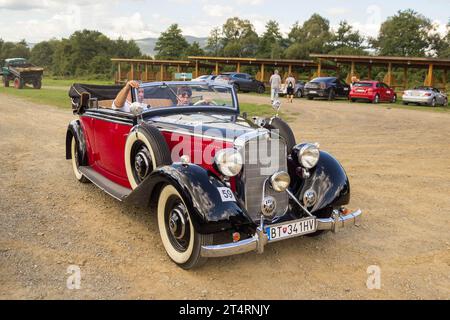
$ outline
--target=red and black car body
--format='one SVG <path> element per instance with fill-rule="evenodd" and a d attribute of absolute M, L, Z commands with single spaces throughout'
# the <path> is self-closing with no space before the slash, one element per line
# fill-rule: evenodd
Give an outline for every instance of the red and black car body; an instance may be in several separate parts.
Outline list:
<path fill-rule="evenodd" d="M 220 257 L 254 251 L 262 253 L 268 243 L 296 236 L 315 235 L 325 231 L 337 231 L 342 227 L 356 223 L 362 211 L 351 212 L 343 207 L 350 202 L 350 186 L 348 178 L 341 164 L 329 153 L 319 150 L 316 144 L 296 144 L 294 136 L 288 125 L 278 117 L 248 119 L 245 113 L 241 116 L 237 95 L 232 86 L 210 83 L 181 82 L 141 84 L 150 107 L 145 110 L 126 112 L 109 108 L 121 87 L 111 86 L 74 85 L 70 92 L 74 113 L 80 117 L 69 124 L 66 137 L 66 158 L 71 160 L 76 178 L 81 182 L 92 182 L 117 200 L 145 207 L 156 204 L 161 239 L 170 258 L 181 267 L 188 269 L 201 265 L 207 258 Z M 200 98 L 194 105 L 177 106 L 176 91 L 180 86 L 190 86 Z M 253 141 L 264 141 L 270 151 L 267 157 L 259 157 L 251 145 Z M 263 173 L 261 159 L 280 159 Z M 212 102 L 204 97 L 209 94 L 213 96 L 218 93 L 228 95 L 226 101 L 218 99 Z M 138 99 L 138 91 L 132 90 L 133 107 Z M 248 161 L 256 154 L 256 161 Z"/>
<path fill-rule="evenodd" d="M 354 83 L 349 95 L 349 99 L 353 102 L 358 100 L 362 100 L 370 102 L 376 104 L 380 102 L 390 102 L 395 103 L 397 99 L 397 95 L 394 89 L 390 88 L 387 84 L 377 81 L 362 81 Z"/>

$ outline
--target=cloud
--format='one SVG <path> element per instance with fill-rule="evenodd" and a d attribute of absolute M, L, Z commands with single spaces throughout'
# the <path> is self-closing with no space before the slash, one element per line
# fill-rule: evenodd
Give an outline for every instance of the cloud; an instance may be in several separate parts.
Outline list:
<path fill-rule="evenodd" d="M 327 13 L 331 16 L 341 16 L 346 14 L 350 12 L 350 10 L 346 8 L 340 7 L 332 7 L 327 9 Z"/>
<path fill-rule="evenodd" d="M 0 0 L 0 9 L 19 11 L 26 11 L 36 9 L 42 9 L 47 7 L 48 5 L 47 1 L 37 2 L 39 1 L 27 0 L 18 1 L 14 0 Z"/>
<path fill-rule="evenodd" d="M 252 5 L 254 6 L 263 4 L 265 0 L 236 0 L 237 4 L 240 5 Z"/>
<path fill-rule="evenodd" d="M 231 15 L 233 11 L 233 8 L 229 6 L 215 5 L 204 5 L 202 9 L 204 13 L 211 17 L 221 17 L 229 15 Z"/>

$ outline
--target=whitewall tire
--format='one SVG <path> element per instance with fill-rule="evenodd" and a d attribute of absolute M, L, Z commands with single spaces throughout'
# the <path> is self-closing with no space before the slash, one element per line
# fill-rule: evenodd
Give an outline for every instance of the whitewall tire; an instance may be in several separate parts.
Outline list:
<path fill-rule="evenodd" d="M 191 269 L 202 265 L 208 260 L 200 255 L 202 246 L 212 244 L 212 235 L 202 235 L 196 232 L 192 222 L 190 214 L 183 199 L 174 186 L 170 185 L 166 185 L 161 191 L 158 202 L 157 213 L 158 226 L 163 245 L 167 253 L 171 260 L 184 269 Z"/>
<path fill-rule="evenodd" d="M 84 183 L 88 183 L 89 181 L 79 170 L 79 166 L 78 149 L 77 142 L 75 138 L 76 137 L 72 137 L 71 144 L 71 159 L 73 171 L 76 178 L 79 182 Z"/>

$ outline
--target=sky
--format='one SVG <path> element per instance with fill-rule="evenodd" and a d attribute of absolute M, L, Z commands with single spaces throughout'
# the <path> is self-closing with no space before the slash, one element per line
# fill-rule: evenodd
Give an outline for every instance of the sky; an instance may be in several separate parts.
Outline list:
<path fill-rule="evenodd" d="M 237 16 L 251 21 L 259 34 L 263 33 L 266 22 L 270 20 L 278 21 L 283 33 L 287 34 L 294 23 L 298 21 L 302 23 L 314 13 L 318 13 L 330 20 L 331 27 L 336 28 L 341 20 L 346 20 L 365 36 L 376 36 L 382 22 L 388 17 L 393 15 L 399 10 L 411 8 L 432 20 L 442 34 L 446 33 L 446 25 L 450 20 L 450 0 L 423 0 L 419 1 L 409 0 L 347 0 L 343 1 L 329 0 L 312 1 L 294 0 L 275 1 L 271 0 L 181 0 L 71 0 L 67 1 L 51 0 L 0 0 L 0 38 L 6 41 L 17 41 L 24 39 L 31 43 L 56 38 L 69 37 L 75 30 L 86 29 L 97 30 L 114 39 L 121 37 L 127 39 L 141 39 L 149 37 L 156 37 L 171 24 L 178 23 L 185 35 L 206 37 L 212 28 L 222 26 L 228 17 Z"/>

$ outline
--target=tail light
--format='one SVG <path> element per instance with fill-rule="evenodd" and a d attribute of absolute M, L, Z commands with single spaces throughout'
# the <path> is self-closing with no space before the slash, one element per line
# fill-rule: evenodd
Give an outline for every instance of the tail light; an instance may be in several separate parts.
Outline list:
<path fill-rule="evenodd" d="M 423 95 L 428 97 L 432 95 L 431 93 L 426 93 Z"/>
<path fill-rule="evenodd" d="M 374 92 L 373 89 L 374 88 L 369 88 L 367 91 L 367 93 L 372 94 Z"/>

